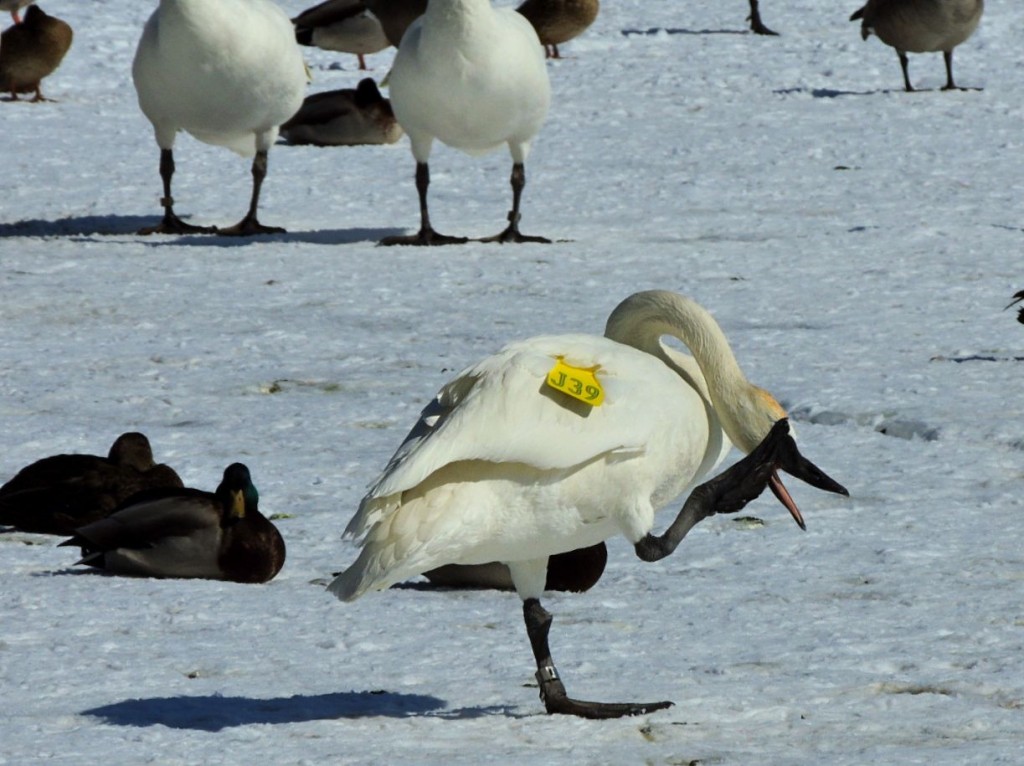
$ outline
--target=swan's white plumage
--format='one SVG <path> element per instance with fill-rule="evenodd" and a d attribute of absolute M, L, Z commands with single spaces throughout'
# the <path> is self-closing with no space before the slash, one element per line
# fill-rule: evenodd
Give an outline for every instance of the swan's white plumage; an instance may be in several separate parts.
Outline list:
<path fill-rule="evenodd" d="M 162 0 L 145 25 L 133 63 L 133 77 L 142 111 L 153 125 L 157 143 L 163 149 L 172 149 L 177 131 L 184 130 L 203 142 L 227 147 L 245 156 L 268 150 L 277 138 L 278 126 L 298 110 L 303 100 L 306 84 L 305 68 L 290 20 L 283 11 L 269 0 Z"/>
<path fill-rule="evenodd" d="M 443 564 L 508 562 L 521 597 L 539 597 L 548 555 L 594 544 L 619 532 L 635 543 L 652 529 L 655 510 L 707 476 L 724 458 L 733 443 L 749 453 L 784 412 L 771 395 L 746 381 L 718 325 L 701 306 L 672 292 L 652 291 L 627 298 L 610 317 L 605 338 L 585 335 L 546 336 L 518 342 L 462 372 L 440 391 L 369 491 L 345 533 L 363 539 L 359 559 L 333 581 L 329 590 L 346 601 Z M 572 366 L 596 369 L 605 393 L 604 404 L 593 409 L 545 386 L 546 375 L 560 355 Z M 674 334 L 688 345 L 695 358 L 666 347 L 659 338 Z"/>
<path fill-rule="evenodd" d="M 389 94 L 398 121 L 410 137 L 415 160 L 426 163 L 434 139 L 471 154 L 483 153 L 507 144 L 515 162 L 523 163 L 547 113 L 550 101 L 550 85 L 539 37 L 526 19 L 510 8 L 492 8 L 489 0 L 431 0 L 424 14 L 411 24 L 404 35 L 389 76 Z"/>

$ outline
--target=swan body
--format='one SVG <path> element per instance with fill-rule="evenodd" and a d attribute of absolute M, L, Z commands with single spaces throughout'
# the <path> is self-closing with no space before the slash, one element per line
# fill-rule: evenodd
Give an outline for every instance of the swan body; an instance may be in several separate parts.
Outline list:
<path fill-rule="evenodd" d="M 308 96 L 297 113 L 280 127 L 281 136 L 291 144 L 310 144 L 318 146 L 343 146 L 373 144 L 389 144 L 397 142 L 403 134 L 388 100 L 382 96 L 375 82 L 370 78 L 364 78 L 355 89 L 344 89 L 322 92 Z"/>
<path fill-rule="evenodd" d="M 599 11 L 599 0 L 525 0 L 518 6 L 517 11 L 529 20 L 535 29 L 548 58 L 561 58 L 558 45 L 575 38 L 588 29 L 596 19 Z"/>
<path fill-rule="evenodd" d="M 133 65 L 133 78 L 141 110 L 153 125 L 156 141 L 161 150 L 161 172 L 165 187 L 164 208 L 171 212 L 170 178 L 173 173 L 173 150 L 177 132 L 184 130 L 205 143 L 226 147 L 243 156 L 255 156 L 253 201 L 244 226 L 229 233 L 256 233 L 262 229 L 255 222 L 255 210 L 266 167 L 267 153 L 278 136 L 278 127 L 298 110 L 305 94 L 306 71 L 290 20 L 271 0 L 162 0 L 147 22 L 139 42 Z"/>
<path fill-rule="evenodd" d="M 64 454 L 47 457 L 26 466 L 0 488 L 0 524 L 9 525 L 26 532 L 62 535 L 72 534 L 76 528 L 105 517 L 115 510 L 123 501 L 140 491 L 158 488 L 181 488 L 183 484 L 176 472 L 169 466 L 155 463 L 150 442 L 142 433 L 130 432 L 117 437 L 106 456 L 82 454 Z"/>
<path fill-rule="evenodd" d="M 10 27 L 0 35 L 0 88 L 10 93 L 13 100 L 17 100 L 17 93 L 34 92 L 33 102 L 46 101 L 41 92 L 41 81 L 55 71 L 60 65 L 71 46 L 73 38 L 72 28 L 65 21 L 49 15 L 33 4 L 26 13 L 23 21 Z"/>
<path fill-rule="evenodd" d="M 388 244 L 434 244 L 426 210 L 427 165 L 435 139 L 472 155 L 482 154 L 507 145 L 513 160 L 513 209 L 510 226 L 501 241 L 516 240 L 519 196 L 525 183 L 524 166 L 532 141 L 540 129 L 550 105 L 550 85 L 539 38 L 527 19 L 510 8 L 493 8 L 488 0 L 431 0 L 425 13 L 414 21 L 404 35 L 389 77 L 389 96 L 398 121 L 410 138 L 413 156 L 417 164 L 417 185 L 421 201 L 421 232 L 416 238 L 384 242 Z"/>
<path fill-rule="evenodd" d="M 295 29 L 296 39 L 300 45 L 312 46 L 327 50 L 355 54 L 358 58 L 360 71 L 367 69 L 364 56 L 381 51 L 390 45 L 379 19 L 370 12 L 363 0 L 327 0 L 304 11 L 292 19 Z"/>
<path fill-rule="evenodd" d="M 971 36 L 979 24 L 984 8 L 984 0 L 870 0 L 852 15 L 849 20 L 861 20 L 861 34 L 865 40 L 873 33 L 884 43 L 894 48 L 899 56 L 906 91 L 913 91 L 908 72 L 907 52 L 943 52 L 947 75 L 946 90 L 956 88 L 952 72 L 953 49 Z"/>
<path fill-rule="evenodd" d="M 515 582 L 521 596 L 540 597 L 544 564 L 549 555 L 595 544 L 619 533 L 634 543 L 653 528 L 655 511 L 720 465 L 735 438 L 743 451 L 751 451 L 785 410 L 768 394 L 747 384 L 717 324 L 699 304 L 676 294 L 658 291 L 636 295 L 610 317 L 606 337 L 586 335 L 543 336 L 515 343 L 465 370 L 442 388 L 364 499 L 344 534 L 364 541 L 359 560 L 331 584 L 331 592 L 348 601 L 370 590 L 379 590 L 442 564 L 478 564 L 493 561 L 531 563 L 531 582 Z M 597 368 L 606 401 L 593 409 L 545 386 L 545 379 L 558 357 L 578 369 Z M 704 358 L 697 363 L 661 343 L 659 336 L 674 329 L 687 334 L 687 344 Z M 713 399 L 716 393 L 741 413 L 724 420 Z M 714 373 L 720 392 L 711 393 L 704 369 Z M 757 416 L 752 423 L 735 423 L 741 415 Z M 662 310 L 674 320 L 656 321 Z"/>
<path fill-rule="evenodd" d="M 83 559 L 77 562 L 118 574 L 160 577 L 214 579 L 253 583 L 269 581 L 280 571 L 285 559 L 284 542 L 275 526 L 258 511 L 258 492 L 252 484 L 248 467 L 236 463 L 226 468 L 223 479 L 214 494 L 189 488 L 144 492 L 130 499 L 115 514 L 77 529 L 72 538 L 60 544 L 81 547 Z"/>

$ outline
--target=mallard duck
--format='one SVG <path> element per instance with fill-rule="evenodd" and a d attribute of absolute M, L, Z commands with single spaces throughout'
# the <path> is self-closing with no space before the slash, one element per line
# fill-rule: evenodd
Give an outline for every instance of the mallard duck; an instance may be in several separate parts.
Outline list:
<path fill-rule="evenodd" d="M 525 0 L 516 10 L 528 19 L 535 29 L 548 58 L 560 58 L 558 46 L 582 34 L 596 20 L 599 10 L 599 0 Z"/>
<path fill-rule="evenodd" d="M 425 13 L 412 23 L 402 39 L 389 76 L 389 96 L 398 121 L 409 137 L 416 166 L 415 178 L 420 210 L 420 229 L 416 235 L 387 237 L 381 245 L 434 245 L 467 242 L 466 238 L 441 235 L 433 229 L 428 215 L 429 159 L 435 139 L 470 154 L 482 154 L 507 144 L 513 161 L 511 180 L 513 200 L 507 229 L 483 241 L 516 242 L 549 242 L 545 238 L 525 236 L 519 232 L 520 198 L 526 182 L 525 163 L 532 142 L 545 119 L 550 101 L 550 84 L 540 41 L 530 23 L 512 8 L 493 8 L 489 0 L 431 0 Z"/>
<path fill-rule="evenodd" d="M 160 173 L 163 183 L 163 219 L 158 225 L 142 229 L 139 233 L 213 233 L 234 236 L 284 232 L 281 228 L 264 226 L 256 218 L 260 192 L 267 173 L 268 153 L 277 138 L 279 126 L 298 110 L 305 94 L 307 82 L 306 69 L 289 18 L 271 0 L 162 0 L 147 22 L 137 48 L 132 73 L 140 107 L 153 126 L 160 153 Z M 243 156 L 255 156 L 252 165 L 253 187 L 248 211 L 239 223 L 224 230 L 187 224 L 174 213 L 171 182 L 175 167 L 173 149 L 177 133 L 183 129 L 203 142 L 229 148 Z"/>
<path fill-rule="evenodd" d="M 898 54 L 906 91 L 915 91 L 909 78 L 907 52 L 921 53 L 942 51 L 948 80 L 942 90 L 957 89 L 953 76 L 952 64 L 954 48 L 969 38 L 977 27 L 983 12 L 984 0 L 869 0 L 866 4 L 851 15 L 850 20 L 861 20 L 861 34 L 864 41 L 873 33 L 884 43 L 894 48 Z"/>
<path fill-rule="evenodd" d="M 373 78 L 364 78 L 355 89 L 344 89 L 322 92 L 308 96 L 299 110 L 292 118 L 281 126 L 281 135 L 289 144 L 310 144 L 318 146 L 342 146 L 396 143 L 403 134 L 388 100 L 382 96 Z"/>
<path fill-rule="evenodd" d="M 34 92 L 33 102 L 46 101 L 41 91 L 41 81 L 58 69 L 72 43 L 73 32 L 70 26 L 62 20 L 48 15 L 36 5 L 31 5 L 27 10 L 23 21 L 10 27 L 0 35 L 0 89 L 10 92 L 12 100 L 18 100 L 18 93 Z"/>
<path fill-rule="evenodd" d="M 589 547 L 552 555 L 548 560 L 544 591 L 585 592 L 594 586 L 603 574 L 607 561 L 607 547 L 603 542 Z M 485 588 L 510 591 L 515 589 L 508 566 L 499 562 L 491 562 L 486 564 L 472 565 L 449 564 L 423 573 L 433 585 L 455 588 Z"/>
<path fill-rule="evenodd" d="M 64 454 L 47 457 L 24 468 L 0 488 L 0 524 L 12 526 L 22 531 L 68 536 L 77 528 L 107 516 L 127 498 L 143 490 L 157 488 L 179 488 L 184 485 L 176 472 L 167 465 L 155 463 L 149 439 L 141 433 L 129 432 L 117 437 L 106 457 L 86 454 Z"/>
<path fill-rule="evenodd" d="M 294 24 L 297 43 L 302 45 L 357 55 L 360 70 L 366 70 L 365 55 L 372 54 L 387 48 L 390 44 L 377 17 L 370 12 L 363 0 L 327 0 L 304 11 L 291 20 Z"/>
<path fill-rule="evenodd" d="M 239 462 L 225 468 L 222 482 L 213 493 L 187 488 L 172 490 L 149 490 L 131 498 L 110 516 L 77 529 L 73 537 L 60 545 L 81 547 L 82 559 L 76 562 L 118 574 L 161 577 L 215 579 L 247 583 L 268 582 L 279 572 L 285 560 L 285 544 L 277 528 L 258 510 L 258 494 L 247 467 Z"/>

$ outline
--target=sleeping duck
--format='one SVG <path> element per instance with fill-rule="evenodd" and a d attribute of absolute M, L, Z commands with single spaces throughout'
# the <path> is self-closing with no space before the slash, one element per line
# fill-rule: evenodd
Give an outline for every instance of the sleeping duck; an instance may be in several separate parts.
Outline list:
<path fill-rule="evenodd" d="M 285 544 L 278 530 L 258 509 L 258 493 L 251 480 L 249 469 L 241 463 L 234 463 L 225 469 L 222 482 L 213 493 L 188 488 L 145 491 L 131 498 L 112 515 L 78 529 L 72 538 L 60 545 L 81 547 L 82 559 L 76 562 L 118 574 L 163 577 L 215 579 L 246 583 L 268 582 L 280 571 L 285 559 Z"/>
<path fill-rule="evenodd" d="M 319 146 L 342 146 L 396 143 L 403 134 L 388 100 L 382 96 L 373 78 L 363 78 L 355 89 L 344 89 L 322 92 L 308 96 L 296 114 L 280 127 L 281 137 L 291 144 L 309 144 Z"/>
<path fill-rule="evenodd" d="M 41 459 L 24 468 L 0 488 L 0 524 L 14 527 L 22 531 L 66 536 L 74 533 L 75 529 L 106 517 L 124 501 L 140 491 L 157 488 L 179 488 L 184 486 L 176 472 L 167 465 L 155 463 L 150 442 L 143 433 L 129 432 L 117 437 L 106 457 L 86 454 L 60 454 Z"/>
<path fill-rule="evenodd" d="M 603 573 L 607 562 L 607 550 L 605 543 L 549 556 L 545 591 L 585 592 L 595 585 Z M 512 591 L 514 587 L 508 567 L 500 561 L 477 565 L 447 565 L 425 572 L 424 576 L 434 585 L 443 587 L 492 589 Z"/>

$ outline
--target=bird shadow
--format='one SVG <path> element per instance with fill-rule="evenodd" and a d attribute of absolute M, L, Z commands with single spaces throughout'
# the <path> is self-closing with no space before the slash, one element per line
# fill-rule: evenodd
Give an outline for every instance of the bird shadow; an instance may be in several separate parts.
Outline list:
<path fill-rule="evenodd" d="M 405 232 L 398 228 L 351 228 L 291 232 L 250 237 L 219 237 L 215 235 L 163 235 L 141 236 L 139 241 L 154 247 L 171 246 L 236 247 L 267 242 L 300 243 L 328 245 L 378 241 L 384 237 Z M 28 219 L 0 224 L 0 237 L 55 237 L 82 238 L 112 236 L 136 236 L 141 228 L 158 222 L 157 216 L 99 215 L 95 216 L 73 216 L 54 220 Z"/>
<path fill-rule="evenodd" d="M 777 95 L 781 95 L 808 94 L 817 99 L 828 99 L 851 96 L 869 96 L 881 94 L 895 93 L 895 90 L 887 90 L 849 91 L 824 88 L 816 88 L 810 89 L 803 87 L 791 87 L 793 88 L 777 89 L 772 91 Z"/>
<path fill-rule="evenodd" d="M 653 36 L 661 34 L 674 35 L 745 35 L 752 34 L 750 30 L 730 29 L 699 29 L 699 30 L 683 28 L 650 27 L 645 29 L 629 28 L 620 30 L 623 36 Z"/>
<path fill-rule="evenodd" d="M 446 711 L 446 702 L 430 695 L 392 693 L 382 690 L 372 690 L 271 698 L 267 699 L 220 695 L 161 697 L 142 699 L 130 699 L 82 711 L 82 715 L 90 716 L 110 725 L 130 727 L 164 726 L 169 728 L 216 732 L 233 727 L 263 724 L 286 724 L 325 720 L 352 719 L 371 717 L 400 718 L 440 713 L 445 718 L 476 718 L 507 711 L 502 708 L 472 708 Z"/>

